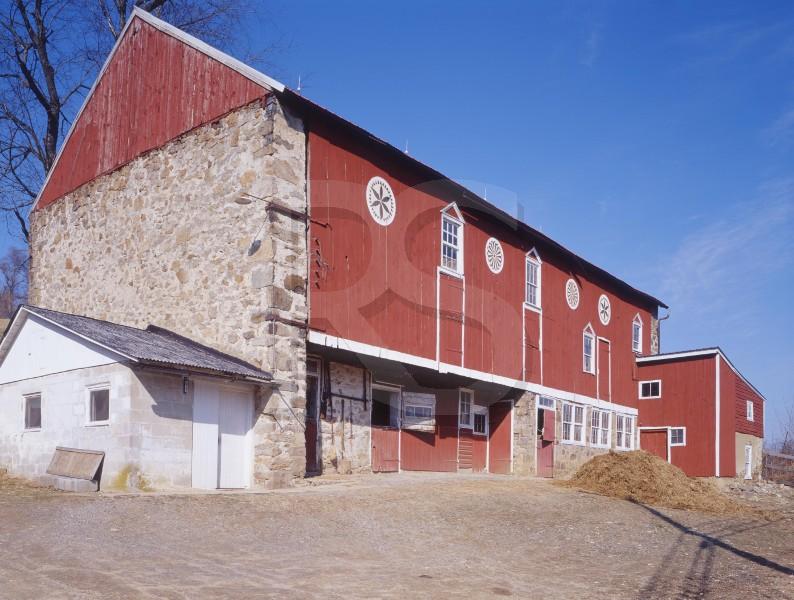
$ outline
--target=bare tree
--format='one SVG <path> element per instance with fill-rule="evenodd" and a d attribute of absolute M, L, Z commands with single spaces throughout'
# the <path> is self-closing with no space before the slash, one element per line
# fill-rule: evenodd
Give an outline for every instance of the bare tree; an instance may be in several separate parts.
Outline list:
<path fill-rule="evenodd" d="M 211 43 L 227 47 L 246 14 L 252 10 L 251 0 L 7 0 L 0 16 L 0 212 L 5 214 L 7 227 L 28 239 L 27 212 L 54 162 L 59 145 L 100 66 L 112 45 L 122 32 L 134 6 L 138 6 Z"/>
<path fill-rule="evenodd" d="M 27 292 L 28 253 L 20 248 L 10 248 L 5 256 L 0 261 L 0 318 L 10 318 L 18 306 L 26 301 Z"/>

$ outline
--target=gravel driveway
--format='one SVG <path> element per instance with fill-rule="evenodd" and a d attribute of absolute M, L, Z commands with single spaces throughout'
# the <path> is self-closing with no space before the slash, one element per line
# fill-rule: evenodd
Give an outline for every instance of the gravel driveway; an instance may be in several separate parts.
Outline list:
<path fill-rule="evenodd" d="M 542 480 L 499 477 L 403 474 L 391 476 L 366 476 L 265 494 L 109 495 L 80 496 L 0 485 L 0 598 L 320 598 L 513 597 L 522 598 L 794 598 L 794 512 L 790 506 L 770 519 L 729 517 L 651 508 L 561 488 Z"/>

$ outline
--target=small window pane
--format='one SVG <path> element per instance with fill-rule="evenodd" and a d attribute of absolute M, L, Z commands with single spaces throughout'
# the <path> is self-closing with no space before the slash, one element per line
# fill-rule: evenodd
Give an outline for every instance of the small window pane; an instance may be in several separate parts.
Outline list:
<path fill-rule="evenodd" d="M 41 429 L 41 395 L 35 395 L 33 396 L 29 396 L 25 398 L 25 429 Z"/>
<path fill-rule="evenodd" d="M 471 416 L 472 402 L 471 393 L 463 391 L 460 392 L 460 426 L 471 426 Z"/>
<path fill-rule="evenodd" d="M 683 445 L 685 441 L 684 434 L 684 428 L 675 428 L 671 430 L 671 444 L 676 445 Z"/>
<path fill-rule="evenodd" d="M 90 418 L 91 422 L 101 422 L 109 420 L 109 390 L 106 389 L 102 390 L 91 390 L 90 407 Z"/>
<path fill-rule="evenodd" d="M 486 434 L 486 414 L 479 413 L 474 415 L 474 433 L 482 434 Z"/>

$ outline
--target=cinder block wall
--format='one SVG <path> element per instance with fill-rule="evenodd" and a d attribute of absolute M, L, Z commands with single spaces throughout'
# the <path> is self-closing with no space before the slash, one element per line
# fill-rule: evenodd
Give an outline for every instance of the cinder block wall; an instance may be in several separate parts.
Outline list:
<path fill-rule="evenodd" d="M 235 203 L 245 192 L 269 202 L 274 200 L 300 212 L 306 212 L 306 138 L 301 121 L 290 116 L 272 95 L 190 132 L 79 188 L 31 217 L 30 300 L 36 305 L 140 327 L 154 323 L 272 371 L 283 383 L 278 392 L 263 392 L 257 405 L 259 416 L 254 426 L 255 452 L 254 482 L 259 486 L 285 485 L 304 472 L 305 330 L 287 322 L 306 320 L 306 230 L 303 221 L 268 211 L 266 202 Z"/>

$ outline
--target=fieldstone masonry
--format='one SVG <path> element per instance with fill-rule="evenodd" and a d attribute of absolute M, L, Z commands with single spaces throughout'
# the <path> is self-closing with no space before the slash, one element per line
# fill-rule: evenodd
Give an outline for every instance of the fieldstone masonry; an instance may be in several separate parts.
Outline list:
<path fill-rule="evenodd" d="M 139 327 L 154 323 L 270 370 L 280 383 L 277 389 L 261 389 L 254 435 L 256 441 L 254 479 L 256 486 L 283 486 L 304 472 L 305 343 L 306 301 L 306 223 L 298 217 L 269 209 L 274 201 L 300 213 L 306 213 L 306 138 L 301 121 L 291 116 L 272 94 L 190 132 L 77 189 L 55 203 L 33 213 L 31 220 L 30 300 L 36 305 Z M 253 201 L 245 206 L 236 202 L 244 195 Z"/>
<path fill-rule="evenodd" d="M 526 392 L 514 402 L 513 460 L 514 474 L 519 475 L 536 475 L 537 417 L 536 412 L 536 394 Z"/>
<path fill-rule="evenodd" d="M 328 366 L 330 373 L 330 392 L 325 417 L 320 419 L 321 452 L 324 471 L 343 473 L 369 471 L 371 467 L 370 457 L 371 439 L 370 435 L 371 415 L 371 396 L 367 378 L 368 374 L 364 369 L 339 363 L 331 362 Z M 352 399 L 367 397 L 367 402 Z"/>

